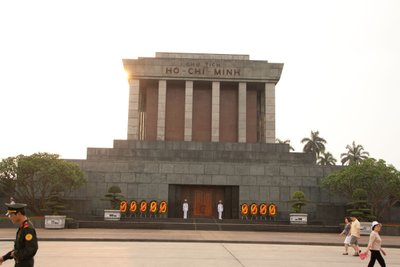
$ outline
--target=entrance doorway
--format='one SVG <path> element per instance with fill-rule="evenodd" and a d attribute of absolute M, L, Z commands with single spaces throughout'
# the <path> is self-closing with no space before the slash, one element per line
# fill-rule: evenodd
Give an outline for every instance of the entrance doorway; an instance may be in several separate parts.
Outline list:
<path fill-rule="evenodd" d="M 217 218 L 217 204 L 220 199 L 224 204 L 224 209 L 223 218 L 228 219 L 238 218 L 239 214 L 239 186 L 225 186 L 193 185 L 169 185 L 169 191 L 168 202 L 169 206 L 168 213 L 169 218 L 182 218 L 183 213 L 182 206 L 184 199 L 187 199 L 189 206 L 188 218 Z"/>
<path fill-rule="evenodd" d="M 196 189 L 194 190 L 193 209 L 193 216 L 196 217 L 212 217 L 213 213 L 212 204 L 212 190 L 210 189 Z"/>

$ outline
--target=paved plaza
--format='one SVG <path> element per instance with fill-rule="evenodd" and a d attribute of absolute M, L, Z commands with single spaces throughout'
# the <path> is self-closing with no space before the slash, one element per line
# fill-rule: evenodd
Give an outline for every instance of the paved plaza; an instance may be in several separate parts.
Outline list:
<path fill-rule="evenodd" d="M 342 237 L 337 234 L 273 232 L 205 231 L 149 230 L 130 229 L 71 229 L 55 230 L 37 229 L 39 240 L 39 251 L 35 258 L 37 267 L 77 267 L 114 266 L 118 267 L 133 266 L 227 266 L 231 267 L 240 266 L 294 266 L 298 267 L 361 266 L 366 266 L 367 262 L 351 256 L 343 256 Z M 400 266 L 400 236 L 383 236 L 383 244 L 388 254 L 385 258 L 387 266 Z M 0 228 L 0 254 L 8 252 L 12 246 L 16 228 Z M 361 247 L 365 248 L 368 237 L 364 235 L 361 239 Z M 7 261 L 2 266 L 13 266 L 13 262 Z"/>
<path fill-rule="evenodd" d="M 170 242 L 78 242 L 66 241 L 62 242 L 48 241 L 42 241 L 36 259 L 36 266 L 66 267 L 110 266 L 122 267 L 141 266 L 227 266 L 231 267 L 242 266 L 286 266 L 308 267 L 335 266 L 366 266 L 366 262 L 356 257 L 341 255 L 343 248 L 336 246 L 279 245 L 267 244 L 250 244 L 216 243 Z M 388 266 L 400 266 L 400 249 L 390 248 L 387 251 L 386 261 Z M 0 251 L 6 251 L 13 244 L 9 241 L 0 242 Z M 13 262 L 8 261 L 1 266 L 13 266 Z"/>

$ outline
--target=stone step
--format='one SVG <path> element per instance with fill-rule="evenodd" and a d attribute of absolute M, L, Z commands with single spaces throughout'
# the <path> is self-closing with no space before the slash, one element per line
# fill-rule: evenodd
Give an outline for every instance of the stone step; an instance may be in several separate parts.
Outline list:
<path fill-rule="evenodd" d="M 79 228 L 95 228 L 118 229 L 154 229 L 177 230 L 202 230 L 225 231 L 263 231 L 286 232 L 303 232 L 326 233 L 337 233 L 341 231 L 339 225 L 323 225 L 318 222 L 311 222 L 307 225 L 292 225 L 287 222 L 259 221 L 230 220 L 200 219 L 190 219 L 186 220 L 180 219 L 144 219 L 138 219 L 114 221 L 94 220 L 85 220 L 77 221 Z"/>

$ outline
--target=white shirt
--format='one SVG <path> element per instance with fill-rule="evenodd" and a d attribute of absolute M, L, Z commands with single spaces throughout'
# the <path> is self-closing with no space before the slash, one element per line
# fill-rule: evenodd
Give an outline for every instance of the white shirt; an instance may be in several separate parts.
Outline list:
<path fill-rule="evenodd" d="M 187 202 L 183 203 L 183 211 L 188 211 L 189 206 Z"/>
<path fill-rule="evenodd" d="M 223 212 L 223 204 L 221 203 L 219 203 L 217 207 L 218 211 L 219 212 Z"/>
<path fill-rule="evenodd" d="M 371 250 L 380 250 L 381 248 L 382 239 L 381 238 L 378 232 L 372 231 L 370 234 L 369 242 L 368 246 L 369 246 Z"/>

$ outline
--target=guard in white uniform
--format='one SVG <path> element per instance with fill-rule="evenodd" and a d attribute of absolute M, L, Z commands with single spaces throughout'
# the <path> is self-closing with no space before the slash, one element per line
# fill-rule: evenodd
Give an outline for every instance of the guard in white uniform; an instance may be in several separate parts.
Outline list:
<path fill-rule="evenodd" d="M 219 200 L 219 202 L 217 206 L 218 214 L 218 219 L 221 220 L 222 220 L 223 207 L 222 200 Z"/>
<path fill-rule="evenodd" d="M 182 207 L 183 211 L 183 219 L 187 219 L 187 215 L 189 207 L 188 202 L 187 204 L 187 199 L 184 199 L 184 202 Z"/>

